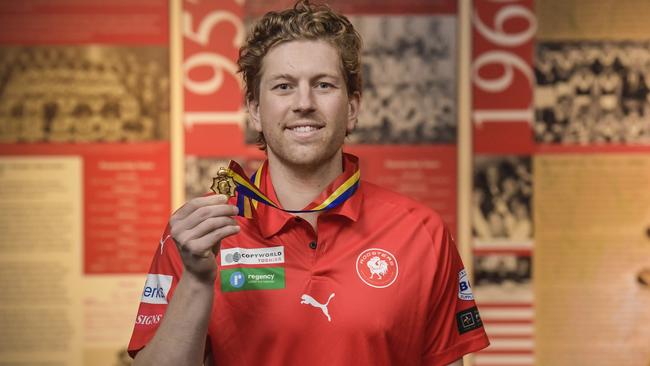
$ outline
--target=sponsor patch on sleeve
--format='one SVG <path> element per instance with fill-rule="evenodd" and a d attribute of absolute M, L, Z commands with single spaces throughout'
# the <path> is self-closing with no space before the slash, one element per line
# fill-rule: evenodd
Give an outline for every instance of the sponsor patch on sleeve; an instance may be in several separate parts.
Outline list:
<path fill-rule="evenodd" d="M 458 273 L 459 281 L 459 289 L 458 296 L 461 300 L 465 300 L 469 301 L 474 299 L 467 273 L 465 269 L 463 269 Z"/>
<path fill-rule="evenodd" d="M 171 287 L 173 278 L 171 275 L 155 274 L 148 274 L 142 295 L 141 300 L 142 303 L 157 304 L 167 304 L 167 296 Z"/>
<path fill-rule="evenodd" d="M 473 307 L 466 310 L 460 312 L 456 314 L 457 325 L 460 334 L 479 328 L 483 326 L 477 307 Z"/>
<path fill-rule="evenodd" d="M 136 324 L 138 325 L 147 326 L 151 326 L 159 324 L 162 319 L 163 315 L 164 314 L 156 314 L 150 315 L 142 314 L 138 314 L 136 318 Z"/>

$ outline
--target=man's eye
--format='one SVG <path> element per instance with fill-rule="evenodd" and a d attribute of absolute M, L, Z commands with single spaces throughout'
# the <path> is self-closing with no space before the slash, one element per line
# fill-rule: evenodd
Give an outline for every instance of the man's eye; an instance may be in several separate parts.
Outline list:
<path fill-rule="evenodd" d="M 320 82 L 317 84 L 317 88 L 326 89 L 331 88 L 334 86 L 330 83 L 326 82 Z"/>
<path fill-rule="evenodd" d="M 286 90 L 290 89 L 290 85 L 287 83 L 281 83 L 274 86 L 273 89 Z"/>

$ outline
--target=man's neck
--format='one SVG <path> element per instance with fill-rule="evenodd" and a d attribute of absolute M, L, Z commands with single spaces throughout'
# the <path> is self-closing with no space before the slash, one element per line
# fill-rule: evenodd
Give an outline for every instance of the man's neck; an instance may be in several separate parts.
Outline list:
<path fill-rule="evenodd" d="M 302 167 L 290 166 L 269 155 L 269 172 L 274 189 L 280 203 L 284 209 L 293 210 L 301 210 L 309 204 L 321 194 L 325 188 L 341 174 L 343 170 L 342 153 L 338 152 L 330 160 L 316 167 Z M 309 214 L 296 214 L 310 222 L 315 229 L 316 225 L 317 214 L 313 213 Z"/>

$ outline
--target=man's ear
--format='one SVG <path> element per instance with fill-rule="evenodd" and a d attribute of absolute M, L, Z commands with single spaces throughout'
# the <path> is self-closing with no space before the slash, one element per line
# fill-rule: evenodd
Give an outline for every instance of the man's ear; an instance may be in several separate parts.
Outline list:
<path fill-rule="evenodd" d="M 262 132 L 262 128 L 260 119 L 259 108 L 259 102 L 253 99 L 248 99 L 246 103 L 251 122 L 253 126 L 257 132 Z"/>
<path fill-rule="evenodd" d="M 355 128 L 358 120 L 358 116 L 360 108 L 361 102 L 361 94 L 358 90 L 349 96 L 348 107 L 348 119 L 346 129 L 347 134 L 351 133 Z"/>

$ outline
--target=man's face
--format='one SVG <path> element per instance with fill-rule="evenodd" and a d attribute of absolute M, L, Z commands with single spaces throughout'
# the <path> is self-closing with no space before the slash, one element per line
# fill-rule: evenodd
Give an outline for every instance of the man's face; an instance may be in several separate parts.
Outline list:
<path fill-rule="evenodd" d="M 346 133 L 352 131 L 356 122 L 360 99 L 359 93 L 348 95 L 341 67 L 340 57 L 337 50 L 325 41 L 300 40 L 283 43 L 272 48 L 263 59 L 259 98 L 258 102 L 250 101 L 249 106 L 250 117 L 256 130 L 263 133 L 268 147 L 267 151 L 270 160 L 276 160 L 286 165 L 304 168 L 315 168 L 332 159 L 339 158 Z"/>

